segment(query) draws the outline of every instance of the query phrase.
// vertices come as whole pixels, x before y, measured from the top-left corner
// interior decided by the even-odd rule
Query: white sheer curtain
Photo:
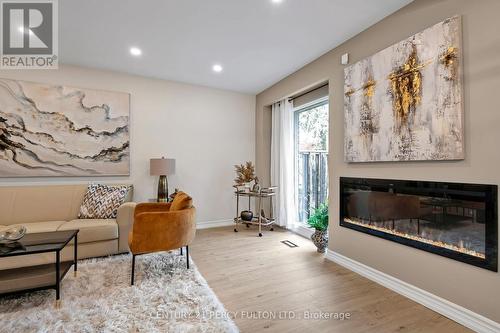
[[[271,184],[279,187],[275,201],[274,202],[273,209],[274,214],[277,218],[277,224],[284,227],[289,228],[295,224],[295,205],[294,182],[294,161],[293,157],[294,151],[294,143],[293,136],[294,128],[292,104],[286,100],[276,103],[272,107],[272,127],[271,150]]]

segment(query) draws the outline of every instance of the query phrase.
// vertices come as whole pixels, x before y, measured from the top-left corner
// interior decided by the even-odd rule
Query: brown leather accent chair
[[[136,206],[134,214],[134,221],[133,226],[129,234],[128,244],[132,255],[132,265],[131,284],[134,285],[135,258],[137,255],[162,251],[167,251],[179,248],[182,256],[182,248],[186,246],[186,257],[187,267],[189,270],[189,246],[195,238],[196,228],[195,215],[196,211],[192,204],[192,198],[183,192],[179,192],[171,203],[141,203]]]

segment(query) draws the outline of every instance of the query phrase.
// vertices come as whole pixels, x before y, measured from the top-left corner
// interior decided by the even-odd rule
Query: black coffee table
[[[60,286],[62,280],[73,264],[75,275],[77,271],[77,235],[80,230],[68,230],[51,232],[26,234],[22,239],[17,242],[8,244],[0,244],[0,269],[1,267],[1,258],[12,257],[18,257],[21,262],[22,256],[27,255],[53,252],[55,255],[55,263],[33,266],[27,266],[4,270],[0,270],[0,294],[1,296],[31,291],[47,289],[56,289],[56,303],[60,298]],[[67,261],[61,261],[61,252],[72,239],[74,239],[74,256],[73,260]]]

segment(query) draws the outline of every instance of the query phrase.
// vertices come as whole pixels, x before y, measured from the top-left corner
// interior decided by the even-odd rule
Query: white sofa
[[[73,185],[21,186],[8,186],[0,187],[0,228],[6,228],[15,225],[25,225],[28,233],[46,232],[50,231],[79,229],[78,238],[78,259],[88,258],[128,252],[128,234],[133,221],[133,216],[135,205],[132,201],[133,191],[132,186],[125,203],[120,206],[116,219],[78,219],[79,209],[87,188],[85,184]],[[37,254],[19,257],[0,258],[0,270],[23,266],[45,264],[55,262],[54,254]],[[73,256],[73,246],[71,242],[62,252],[62,260],[71,260]]]

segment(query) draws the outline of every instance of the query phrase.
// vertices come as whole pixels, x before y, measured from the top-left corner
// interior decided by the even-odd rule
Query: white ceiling
[[[261,91],[407,4],[413,0],[284,0],[278,5],[268,0],[63,0],[59,4],[60,58],[62,63],[113,70],[145,76],[196,84],[254,94]],[[138,58],[132,57],[128,51],[131,46],[138,46],[144,53]],[[220,63],[224,69],[222,73],[214,73],[211,68],[214,63]]]

